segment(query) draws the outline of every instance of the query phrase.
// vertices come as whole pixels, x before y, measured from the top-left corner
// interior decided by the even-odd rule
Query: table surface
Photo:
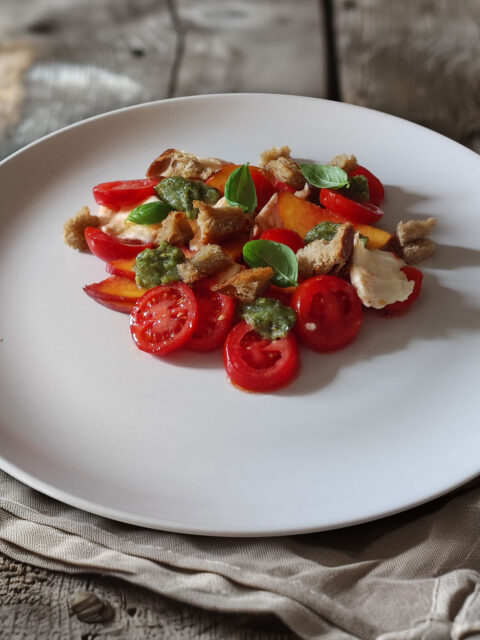
[[[394,114],[434,129],[480,152],[480,0],[405,0],[396,3],[381,0],[215,0],[43,0],[1,0],[0,17],[0,159],[51,131],[101,112],[146,101],[186,95],[243,91],[297,94],[341,100]],[[0,555],[0,621],[3,637],[28,638],[148,638],[182,638],[289,639],[292,634],[275,619],[213,614],[189,607],[115,580],[97,576],[71,576],[35,568]],[[112,623],[89,625],[70,615],[68,600],[78,590],[93,591],[114,606],[115,617]]]

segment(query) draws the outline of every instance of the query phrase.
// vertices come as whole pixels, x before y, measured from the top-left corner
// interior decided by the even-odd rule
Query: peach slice
[[[292,194],[285,192],[281,192],[278,197],[278,212],[283,224],[284,228],[295,231],[303,238],[309,230],[318,224],[325,221],[331,221],[341,223],[346,221],[332,212],[308,201],[299,198]]]
[[[135,280],[135,272],[132,270],[135,264],[136,258],[121,258],[112,261],[106,264],[106,268],[107,272],[115,276],[127,278],[131,280]]]
[[[374,227],[369,225],[359,224],[353,224],[355,230],[368,238],[368,249],[380,249],[384,247],[392,238],[392,234],[380,228]]]
[[[135,282],[128,278],[117,276],[112,276],[100,282],[84,286],[85,293],[99,303],[111,309],[125,313],[129,313],[135,304],[144,293],[148,290],[138,287]]]

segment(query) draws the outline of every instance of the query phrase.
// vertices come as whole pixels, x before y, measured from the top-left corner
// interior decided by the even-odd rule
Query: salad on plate
[[[429,238],[437,219],[401,221],[391,233],[382,228],[385,191],[381,181],[350,154],[338,155],[326,164],[298,163],[287,146],[263,151],[258,165],[238,165],[215,158],[201,158],[184,151],[169,148],[152,162],[144,179],[100,183],[92,189],[99,210],[94,214],[85,206],[64,225],[64,241],[75,250],[88,250],[105,263],[109,277],[84,287],[84,292],[100,304],[129,315],[132,339],[139,349],[162,358],[179,349],[202,351],[222,350],[227,377],[236,386],[246,391],[267,392],[287,386],[300,371],[300,344],[321,354],[343,349],[357,338],[365,311],[384,317],[396,317],[408,312],[422,291],[422,273],[415,265],[433,255],[435,243]]]

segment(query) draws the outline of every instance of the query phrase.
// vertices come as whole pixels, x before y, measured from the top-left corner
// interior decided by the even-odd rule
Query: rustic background
[[[0,7],[0,159],[45,134],[83,118],[131,104],[176,96],[221,92],[251,91],[297,94],[341,100],[395,114],[434,129],[480,152],[480,0],[221,0],[2,0]],[[78,577],[48,572],[0,556],[0,637],[17,639],[46,638],[184,638],[281,639],[293,637],[275,620],[211,614],[187,607],[114,580],[91,576]],[[71,595],[82,588],[96,593],[116,609],[111,623],[89,625],[71,615],[68,602]]]

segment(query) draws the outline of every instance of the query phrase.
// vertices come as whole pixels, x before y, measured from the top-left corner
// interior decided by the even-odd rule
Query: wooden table
[[[346,101],[398,115],[437,130],[480,152],[480,0],[289,0],[2,0],[0,7],[0,159],[49,132],[92,115],[139,102],[177,96],[221,92],[257,91],[308,95]],[[293,636],[277,620],[212,614],[184,606],[115,580],[94,576],[70,576],[38,569],[0,556],[0,636],[17,640],[34,638],[182,638],[285,639]],[[115,607],[115,619],[109,624],[88,625],[70,614],[68,600],[79,588],[95,592]]]

